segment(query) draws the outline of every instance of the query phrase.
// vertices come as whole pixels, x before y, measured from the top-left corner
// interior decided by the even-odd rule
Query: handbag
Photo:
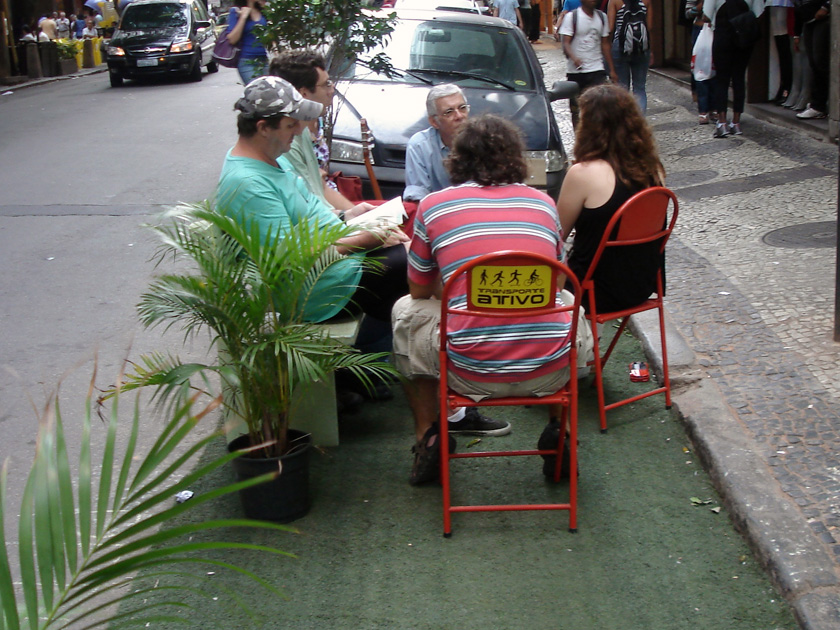
[[[355,202],[363,202],[362,182],[361,178],[357,176],[344,176],[340,170],[329,175],[328,179],[334,183],[339,193],[349,200]]]
[[[691,67],[695,81],[705,81],[715,76],[715,72],[712,57],[713,33],[709,24],[705,24],[697,38],[692,52]]]
[[[744,50],[751,49],[760,37],[760,33],[758,21],[754,13],[750,9],[730,18],[729,22],[736,34],[736,44],[739,49]]]
[[[230,43],[228,39],[228,31],[223,31],[217,38],[212,55],[213,59],[220,65],[231,68],[235,68],[238,66],[241,52],[241,47]]]

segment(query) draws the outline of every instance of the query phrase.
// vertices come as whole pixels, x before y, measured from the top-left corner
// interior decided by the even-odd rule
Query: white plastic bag
[[[713,32],[709,24],[704,24],[702,29],[696,40],[692,53],[691,66],[695,81],[704,81],[710,79],[715,76],[715,72],[712,59]]]

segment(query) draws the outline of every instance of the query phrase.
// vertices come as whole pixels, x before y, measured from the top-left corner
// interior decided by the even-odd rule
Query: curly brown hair
[[[576,140],[574,149],[575,161],[579,163],[600,159],[609,163],[620,181],[630,188],[641,188],[664,185],[665,170],[659,157],[652,132],[634,97],[624,88],[610,83],[591,87],[582,93],[579,100],[580,119],[576,129]]]
[[[444,162],[454,186],[473,180],[481,186],[501,185],[524,182],[528,173],[527,165],[522,155],[524,147],[520,131],[514,124],[496,115],[487,114],[466,120],[458,129],[454,138],[451,152]]]

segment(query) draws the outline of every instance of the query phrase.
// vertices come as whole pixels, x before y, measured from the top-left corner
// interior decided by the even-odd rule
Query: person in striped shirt
[[[408,281],[411,294],[399,299],[393,308],[394,352],[397,367],[407,379],[406,394],[414,416],[416,440],[413,450],[415,459],[409,482],[415,484],[437,480],[439,473],[438,427],[437,423],[439,372],[438,359],[441,286],[461,264],[481,255],[504,250],[525,250],[562,260],[563,240],[554,201],[547,195],[522,183],[528,175],[520,133],[512,123],[491,114],[466,121],[457,132],[447,164],[453,186],[427,195],[419,205],[409,253]],[[570,319],[566,313],[545,318],[524,317],[499,329],[498,320],[483,321],[454,317],[449,318],[450,387],[475,399],[513,395],[547,395],[558,390],[569,378]],[[465,287],[460,285],[452,303],[463,304]]]

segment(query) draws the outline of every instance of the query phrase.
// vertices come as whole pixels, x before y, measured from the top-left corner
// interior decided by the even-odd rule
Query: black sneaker
[[[448,429],[450,433],[454,434],[488,436],[501,436],[511,433],[511,426],[509,422],[495,420],[480,414],[477,408],[473,407],[467,407],[464,418],[457,422],[449,422]]]
[[[540,450],[545,450],[556,449],[559,438],[560,424],[557,420],[548,423],[539,438],[537,448]],[[564,441],[561,464],[561,469],[560,480],[568,480],[570,477],[570,460],[571,456],[569,443],[571,438],[567,435]],[[548,480],[553,481],[555,469],[556,457],[551,455],[540,455],[544,459],[543,470],[543,474]]]
[[[440,465],[439,428],[436,422],[427,431],[419,442],[411,448],[414,455],[414,461],[409,481],[412,486],[439,480],[440,476]],[[450,434],[449,439],[449,449],[451,453],[455,452],[456,446],[455,440]]]

